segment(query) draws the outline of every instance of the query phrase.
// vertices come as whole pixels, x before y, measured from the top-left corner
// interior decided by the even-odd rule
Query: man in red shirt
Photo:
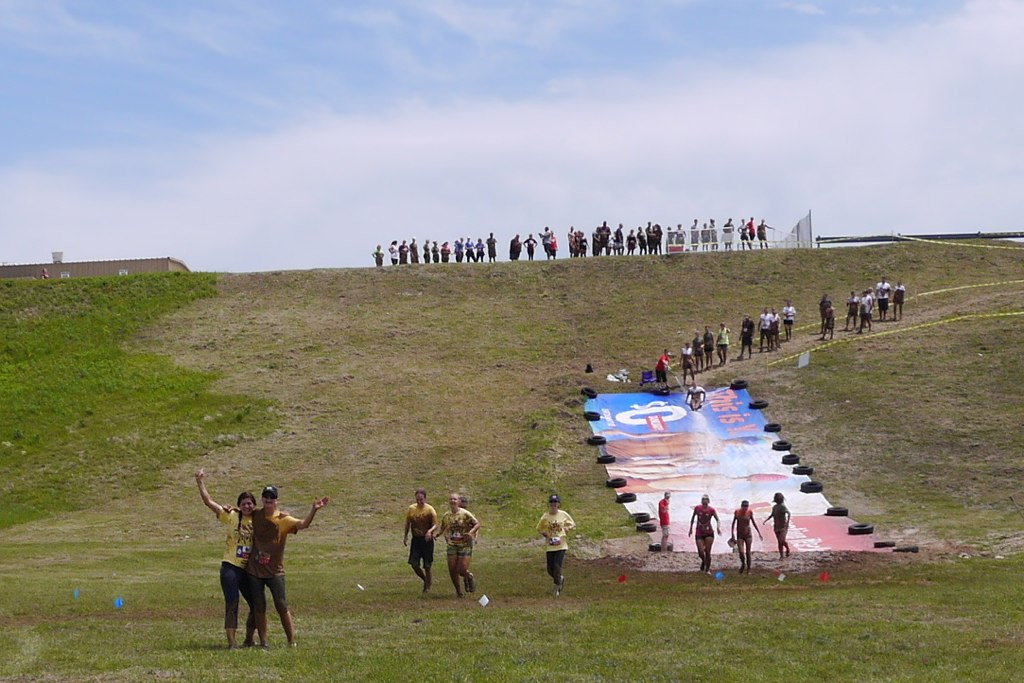
[[[669,540],[670,534],[670,520],[669,507],[671,492],[665,492],[663,498],[658,505],[659,522],[662,534],[661,543],[661,551],[667,551],[671,549],[671,545]]]
[[[668,384],[667,374],[671,361],[671,355],[666,348],[663,353],[659,358],[655,367],[656,379],[657,382],[667,388]]]

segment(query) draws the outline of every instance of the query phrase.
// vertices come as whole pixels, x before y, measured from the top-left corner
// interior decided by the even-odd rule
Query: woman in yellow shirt
[[[256,506],[256,500],[252,492],[243,492],[238,496],[235,509],[226,508],[212,500],[206,488],[204,480],[204,469],[196,471],[195,477],[203,503],[214,512],[220,522],[228,526],[225,550],[220,570],[220,581],[225,600],[225,613],[224,626],[229,649],[237,649],[236,634],[238,617],[239,595],[243,596],[250,609],[246,622],[246,631],[245,646],[252,646],[255,622],[246,569],[252,543],[252,526],[251,515]]]

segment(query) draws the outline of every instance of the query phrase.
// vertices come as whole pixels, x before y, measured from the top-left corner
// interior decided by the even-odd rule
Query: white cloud
[[[825,10],[816,4],[804,2],[784,2],[780,4],[780,8],[801,14],[812,15],[824,15],[826,14]]]
[[[369,264],[372,247],[396,238],[443,239],[494,232],[503,240],[550,225],[563,233],[570,224],[589,228],[603,220],[634,226],[640,222],[687,223],[694,217],[765,216],[772,225],[789,226],[812,208],[817,232],[828,234],[1013,229],[1024,172],[1018,148],[1024,133],[1018,88],[1024,69],[1017,38],[1024,33],[1024,5],[1012,2],[975,2],[955,17],[873,38],[852,34],[828,43],[783,50],[753,66],[697,70],[685,63],[627,78],[580,80],[562,95],[515,103],[477,100],[383,108],[372,116],[309,115],[270,135],[198,140],[185,153],[159,148],[118,155],[94,154],[88,167],[76,159],[0,175],[0,258],[9,261],[43,261],[50,251],[64,249],[66,259],[172,255],[205,270],[257,270]],[[143,172],[153,155],[162,159],[154,173]]]

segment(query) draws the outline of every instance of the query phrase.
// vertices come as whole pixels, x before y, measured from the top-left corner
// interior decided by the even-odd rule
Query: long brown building
[[[0,278],[72,278],[117,275],[132,275],[142,273],[169,272],[191,272],[183,261],[170,257],[96,261],[64,262],[60,254],[54,254],[54,260],[50,263],[7,265],[0,265]]]

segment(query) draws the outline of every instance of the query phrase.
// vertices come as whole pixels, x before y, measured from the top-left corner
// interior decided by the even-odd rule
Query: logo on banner
[[[615,418],[619,423],[634,426],[647,425],[652,432],[662,432],[667,431],[667,422],[677,421],[686,417],[686,409],[681,406],[671,405],[664,401],[653,401],[645,405],[633,404],[630,410],[616,414]]]

